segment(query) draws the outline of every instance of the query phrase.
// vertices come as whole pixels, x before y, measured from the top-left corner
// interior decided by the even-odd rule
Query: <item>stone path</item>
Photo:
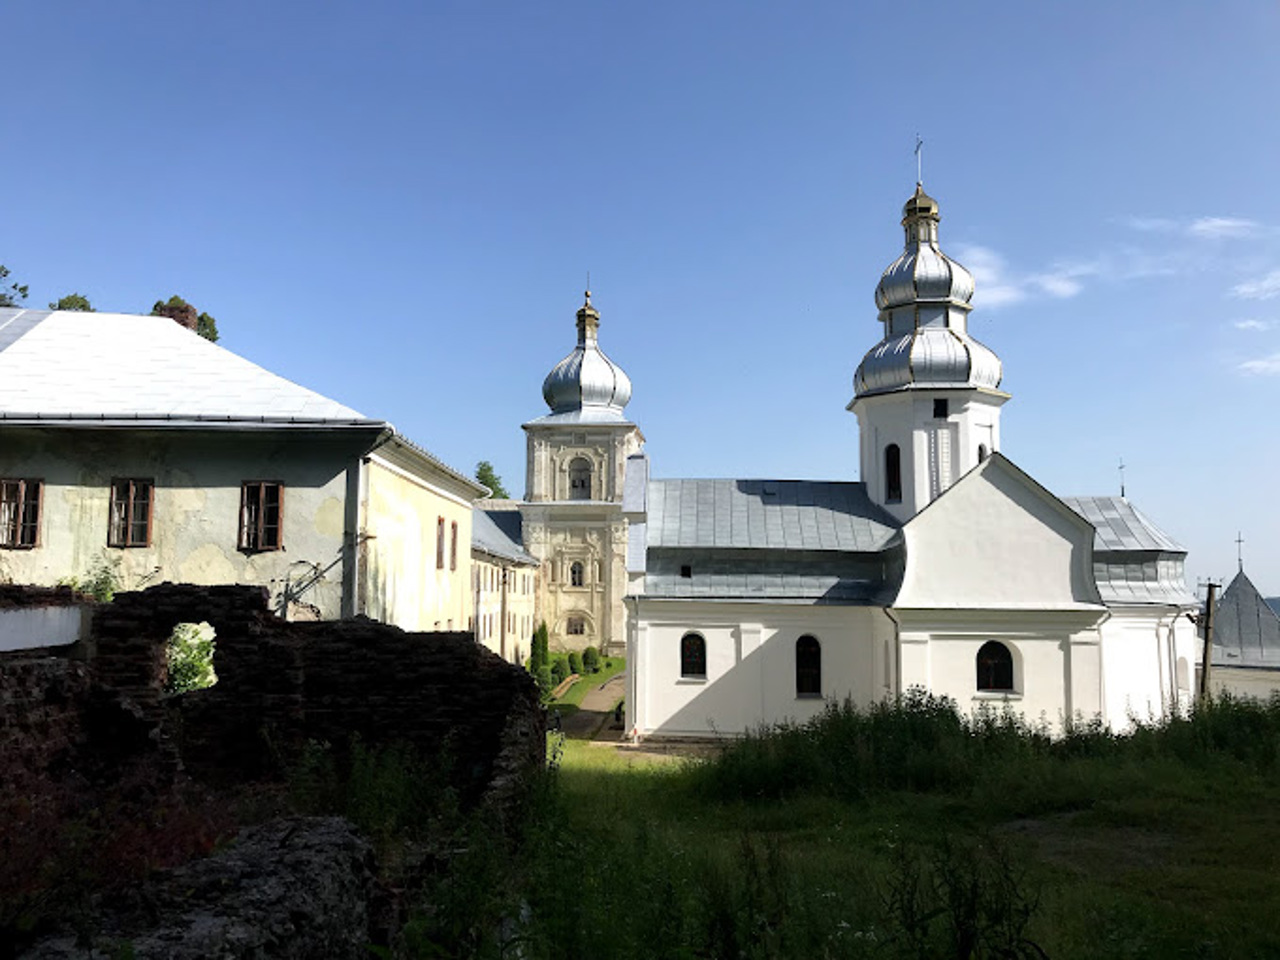
[[[622,734],[622,730],[612,730],[614,707],[625,694],[625,670],[587,692],[582,701],[579,711],[563,719],[563,730],[568,737],[575,739],[590,739],[617,740]]]

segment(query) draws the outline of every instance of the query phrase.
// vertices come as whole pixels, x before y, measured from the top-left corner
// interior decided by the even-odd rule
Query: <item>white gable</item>
[[[1102,605],[1092,571],[1094,528],[1000,455],[995,453],[903,526],[907,567],[894,607],[930,609],[1080,609]]]

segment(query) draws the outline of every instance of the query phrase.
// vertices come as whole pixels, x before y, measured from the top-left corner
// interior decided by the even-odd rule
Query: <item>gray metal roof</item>
[[[376,426],[381,422],[279,376],[199,336],[165,317],[0,308],[0,421],[76,422],[239,422]]]
[[[1061,497],[1062,502],[1093,525],[1096,531],[1094,552],[1125,551],[1154,551],[1186,554],[1186,550],[1156,526],[1124,497]]]
[[[874,552],[882,550],[895,535],[900,524],[889,514],[869,500],[864,483],[784,480],[677,479],[650,481],[648,496],[648,547],[652,548],[687,548],[692,547],[779,550]]]
[[[1107,604],[1152,604],[1186,606],[1195,606],[1197,602],[1186,586],[1184,561],[1181,555],[1129,557],[1116,553],[1095,553],[1094,576],[1102,600]]]
[[[842,553],[823,550],[742,550],[680,548],[649,550],[644,593],[645,597],[783,602],[815,604],[891,604],[903,575],[900,549],[881,554]]]
[[[536,565],[540,562],[522,548],[521,514],[517,511],[487,511],[476,505],[473,509],[472,538],[471,548],[500,558],[523,564]]]
[[[1244,572],[1240,571],[1218,600],[1213,621],[1214,644],[1212,661],[1214,665],[1255,668],[1280,668],[1280,619],[1260,594]]]

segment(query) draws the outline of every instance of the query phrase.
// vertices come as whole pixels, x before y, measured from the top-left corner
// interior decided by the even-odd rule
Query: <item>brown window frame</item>
[[[41,546],[40,533],[42,525],[43,480],[38,478],[2,478],[0,484],[0,549],[32,549]],[[6,506],[11,506],[11,514],[6,517]]]
[[[238,533],[238,549],[244,552],[255,553],[283,550],[283,524],[285,486],[282,481],[268,480],[242,481]],[[274,537],[268,535],[273,526],[266,523],[267,494],[271,488],[276,491]],[[253,517],[251,524],[250,517],[252,511]]]
[[[445,518],[442,516],[438,516],[437,523],[437,545],[436,570],[443,570],[445,566]]]
[[[451,521],[450,560],[450,565],[449,569],[456,572],[457,566],[458,538],[458,523],[455,521]]]
[[[586,622],[584,617],[578,616],[569,616],[566,621],[566,635],[573,636],[586,636]]]
[[[114,548],[143,548],[152,546],[155,486],[154,478],[112,478],[110,489],[109,523],[107,545]],[[138,524],[135,515],[135,509],[139,502],[138,487],[146,485],[146,526],[144,539],[138,540],[135,535],[135,528]],[[123,505],[123,513],[117,525],[117,510]],[[120,494],[122,488],[125,493],[122,504]]]

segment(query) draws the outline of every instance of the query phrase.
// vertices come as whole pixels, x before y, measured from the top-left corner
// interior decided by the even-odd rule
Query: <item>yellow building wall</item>
[[[364,559],[359,601],[359,611],[372,618],[412,631],[466,631],[473,611],[470,586],[471,502],[445,488],[449,478],[441,476],[439,486],[373,456],[366,465],[361,551]],[[443,563],[438,563],[440,521],[443,520]]]
[[[532,634],[536,628],[537,568],[497,562],[477,553],[473,561],[472,583],[475,600],[474,630],[477,641],[511,663],[524,663],[529,655]],[[505,614],[503,599],[504,588],[506,592]],[[503,583],[504,571],[506,576],[505,589]]]

